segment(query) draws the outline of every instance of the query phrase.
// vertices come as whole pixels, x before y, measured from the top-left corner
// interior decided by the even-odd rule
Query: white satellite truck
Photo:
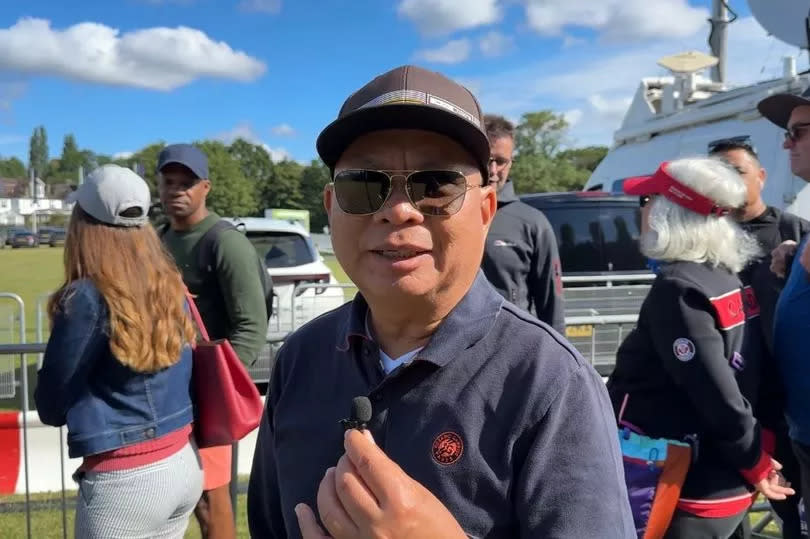
[[[791,173],[787,153],[782,147],[783,131],[761,116],[757,110],[757,103],[766,97],[778,93],[802,93],[810,84],[810,73],[796,73],[795,58],[784,58],[783,77],[733,89],[725,84],[726,27],[729,23],[727,1],[714,0],[710,43],[713,55],[696,52],[688,52],[660,59],[658,64],[670,71],[671,76],[642,79],[620,127],[615,133],[611,149],[589,178],[583,189],[620,192],[624,178],[652,174],[661,162],[687,156],[705,155],[709,143],[718,139],[748,136],[769,175],[762,195],[766,203],[810,219],[810,186]],[[771,36],[802,49],[808,49],[810,0],[748,0],[751,13]],[[712,67],[712,78],[703,77],[700,72]]]

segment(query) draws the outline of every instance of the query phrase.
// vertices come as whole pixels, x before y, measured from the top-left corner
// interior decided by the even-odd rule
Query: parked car
[[[345,303],[344,289],[336,286],[338,282],[311,241],[310,234],[299,224],[281,220],[265,218],[228,218],[231,222],[244,232],[266,264],[268,273],[272,278],[274,294],[274,312],[269,321],[267,337],[271,343],[261,354],[259,360],[250,370],[255,381],[262,382],[269,380],[270,366],[277,350],[288,333],[314,318]],[[313,284],[334,285],[330,287],[299,287]]]
[[[26,229],[16,229],[10,237],[12,239],[10,244],[12,248],[16,248],[29,247],[29,248],[38,247],[39,244],[37,236],[32,232]]]
[[[615,363],[615,352],[627,332],[632,329],[634,323],[596,323],[598,317],[611,316],[629,317],[636,316],[649,289],[653,276],[638,246],[641,218],[638,198],[620,194],[597,191],[532,194],[520,196],[521,200],[543,212],[554,229],[560,255],[565,291],[565,312],[567,321],[572,320],[566,327],[566,338],[604,375],[609,374]],[[583,317],[591,318],[590,323],[581,321]]]
[[[5,239],[5,245],[11,246],[13,241],[14,235],[18,232],[25,232],[27,229],[20,227],[9,227],[4,231],[6,232]]]
[[[51,248],[65,244],[66,234],[66,230],[63,228],[51,228],[48,244]]]
[[[51,237],[52,229],[51,227],[43,227],[38,228],[37,234],[38,244],[41,245],[47,245],[49,242]]]

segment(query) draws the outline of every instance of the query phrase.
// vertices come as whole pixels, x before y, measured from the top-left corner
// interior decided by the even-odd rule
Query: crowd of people
[[[276,358],[254,454],[247,499],[248,524],[253,538],[393,537],[725,538],[750,536],[746,514],[759,493],[770,500],[787,538],[802,537],[800,494],[810,492],[810,368],[802,344],[810,329],[810,251],[805,245],[810,223],[764,204],[761,191],[767,176],[749,139],[736,135],[711,143],[706,155],[664,162],[653,175],[625,182],[625,192],[640,197],[642,251],[658,273],[640,312],[637,327],[624,339],[607,385],[565,338],[561,268],[554,232],[542,213],[518,201],[510,176],[515,129],[503,116],[485,115],[472,92],[440,74],[414,66],[401,66],[378,76],[350,95],[317,139],[317,151],[333,177],[323,192],[336,258],[359,291],[351,302],[306,324],[287,338]],[[67,426],[70,457],[79,457],[76,537],[182,537],[194,513],[204,538],[236,537],[230,495],[232,446],[198,448],[195,442],[191,355],[198,335],[188,313],[195,304],[212,339],[228,339],[242,362],[252,365],[265,343],[268,316],[261,264],[249,239],[205,207],[210,183],[205,155],[190,144],[166,146],[156,163],[159,196],[170,224],[157,231],[149,223],[150,191],[144,180],[128,169],[108,164],[91,173],[77,191],[65,249],[65,282],[49,302],[52,330],[34,398],[43,423]],[[793,173],[810,181],[810,98],[777,94],[760,103],[761,113],[785,130]],[[372,413],[360,428],[343,428],[355,397],[368,397]],[[637,448],[656,453],[639,458]]]

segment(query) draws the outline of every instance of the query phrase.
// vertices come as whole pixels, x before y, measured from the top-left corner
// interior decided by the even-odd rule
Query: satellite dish
[[[769,34],[786,43],[804,49],[808,49],[807,21],[810,11],[810,0],[748,0],[750,11],[758,22]]]
[[[713,67],[719,63],[719,58],[697,51],[689,51],[665,57],[658,60],[657,64],[675,73],[693,73],[709,67]]]

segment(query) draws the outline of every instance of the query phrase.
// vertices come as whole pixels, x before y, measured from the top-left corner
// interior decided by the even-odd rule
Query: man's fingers
[[[317,522],[315,515],[312,510],[308,505],[302,503],[295,506],[295,511],[299,526],[303,539],[329,539],[329,538]]]
[[[317,495],[317,506],[321,521],[326,529],[333,537],[340,538],[359,537],[359,532],[355,524],[342,505],[339,499],[336,491],[335,476],[335,468],[329,468],[326,473],[320,484]]]
[[[382,511],[376,498],[365,483],[347,455],[344,454],[339,460],[335,472],[335,481],[337,495],[343,507],[358,527],[363,528],[359,523],[379,520],[382,515]]]
[[[344,443],[346,453],[355,469],[378,502],[381,508],[388,504],[391,493],[396,491],[401,484],[400,479],[403,473],[400,467],[386,456],[382,450],[366,436],[359,432],[352,430],[346,435]]]

